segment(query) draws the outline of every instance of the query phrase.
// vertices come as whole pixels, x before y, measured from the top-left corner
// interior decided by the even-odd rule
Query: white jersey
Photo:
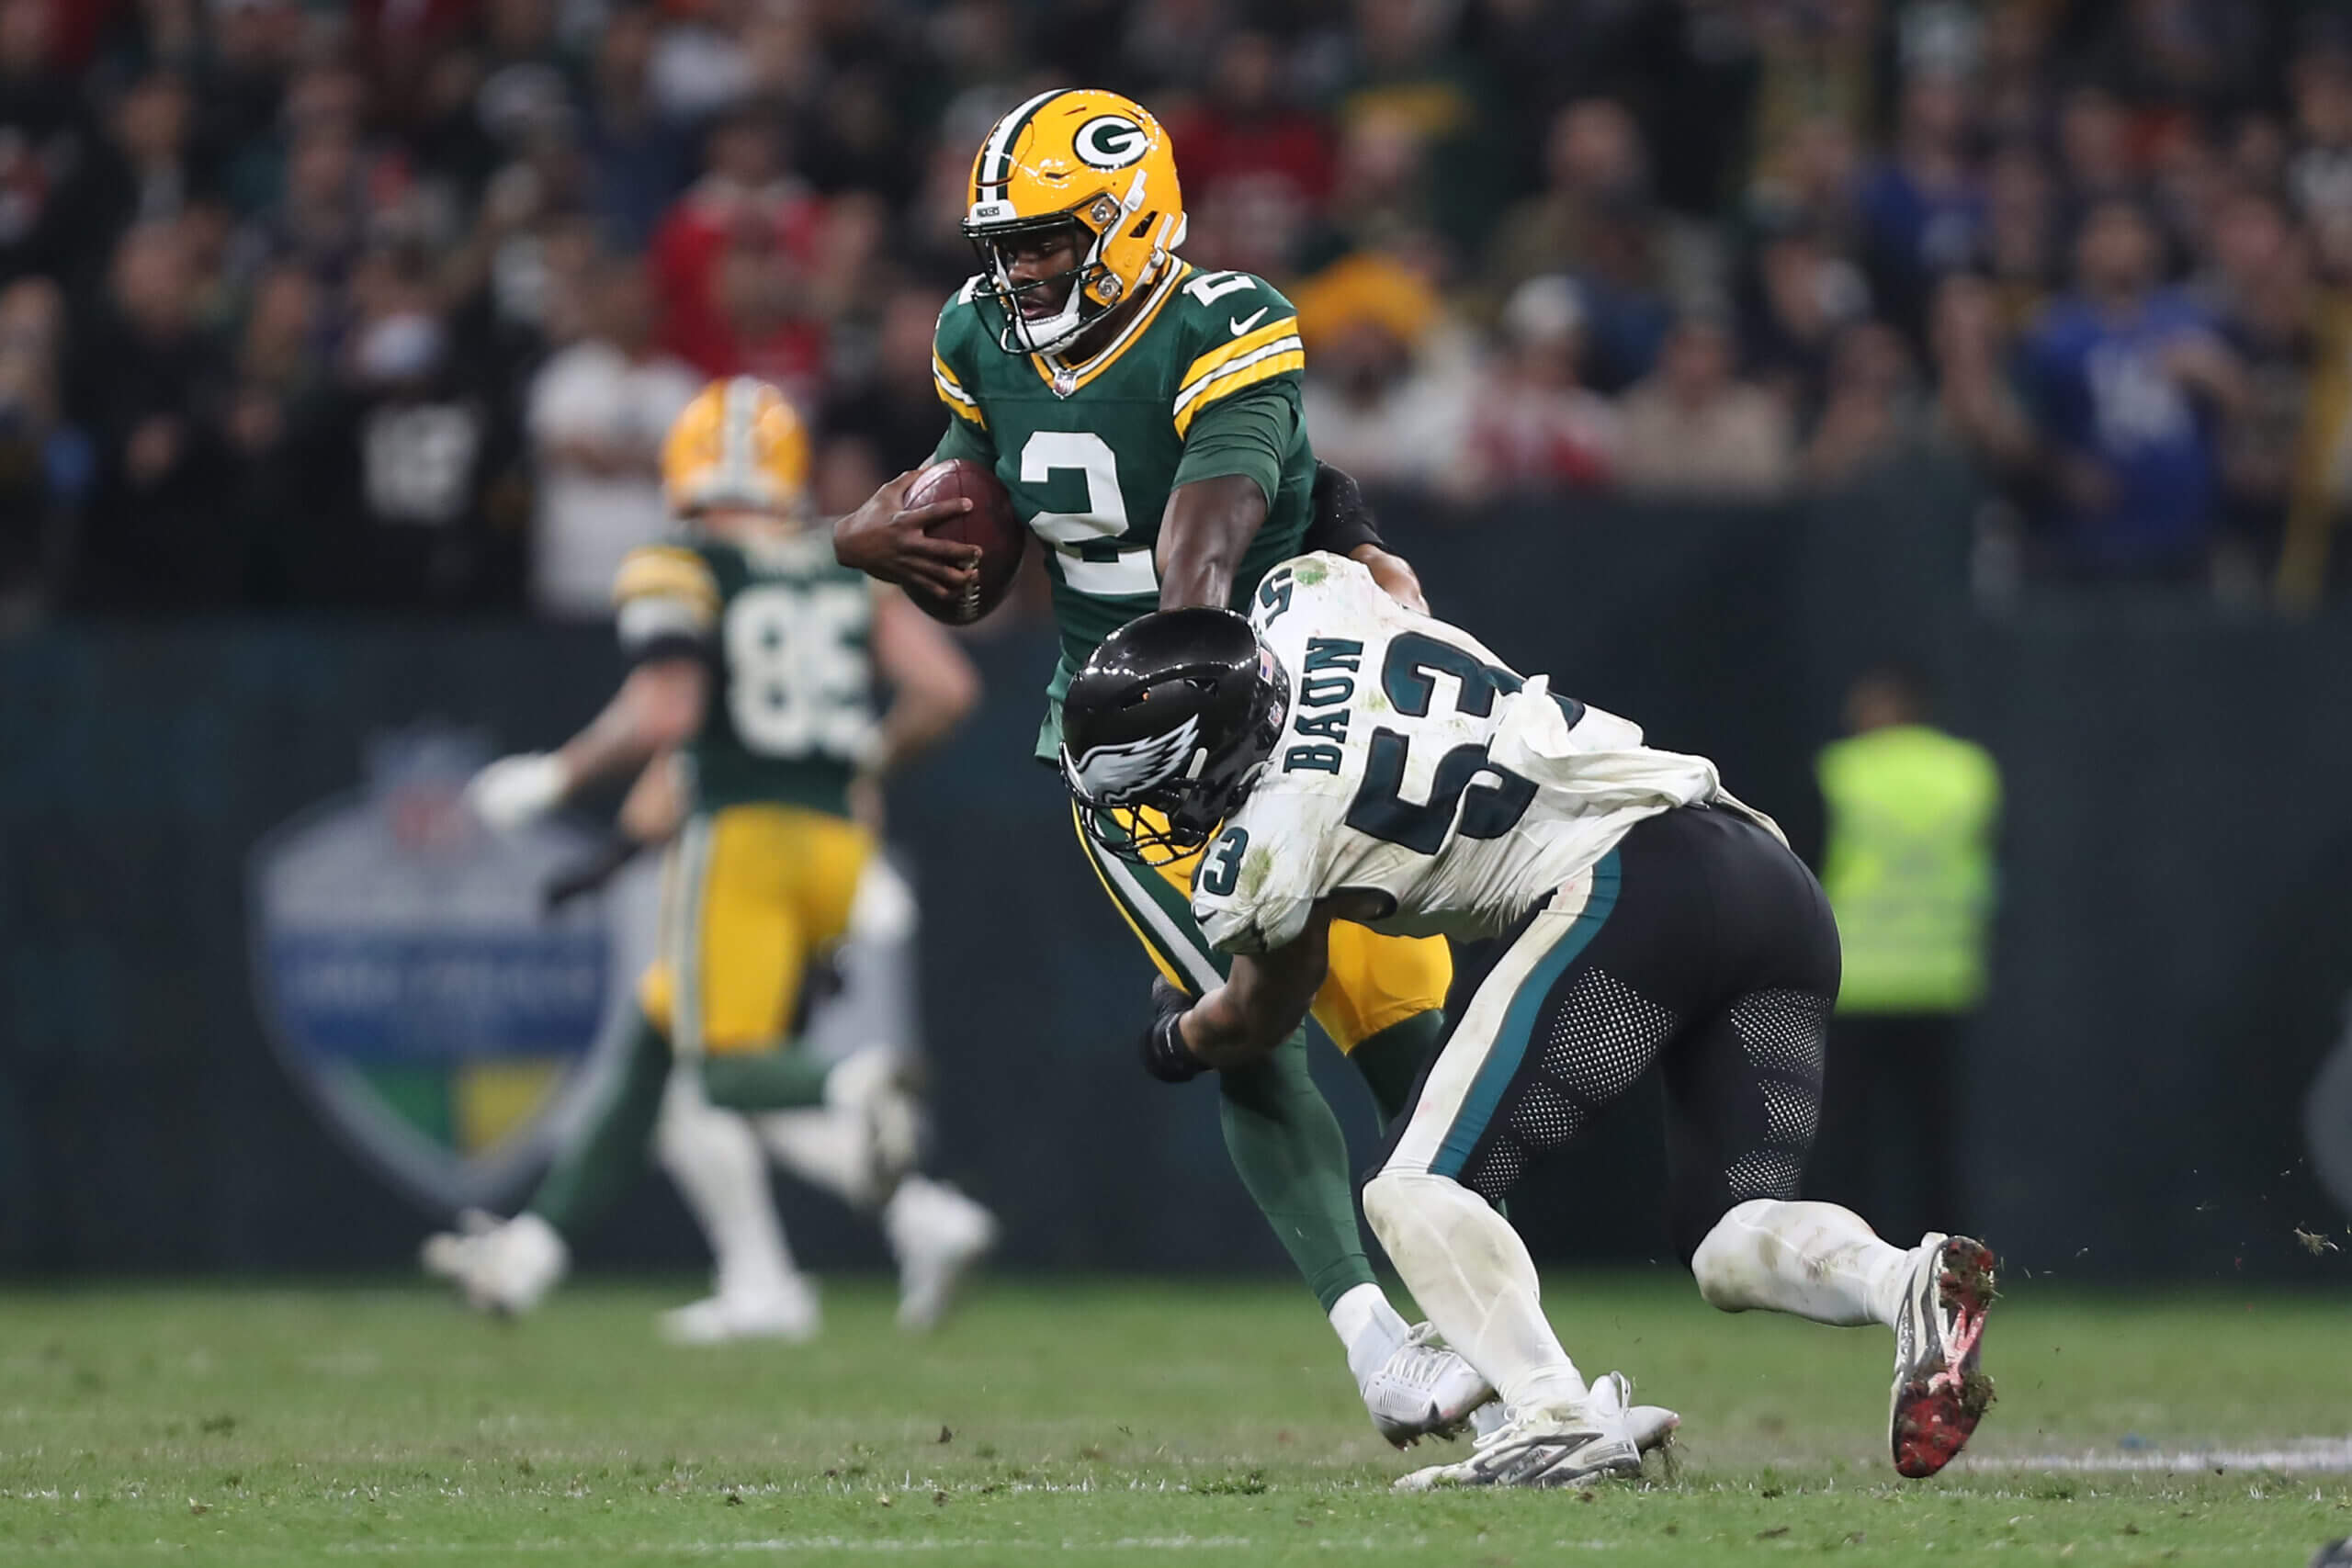
[[[1539,899],[1600,859],[1637,822],[1678,806],[1724,799],[1714,765],[1706,759],[1648,749],[1635,724],[1551,692],[1547,677],[1521,678],[1465,631],[1397,605],[1358,562],[1319,552],[1280,564],[1261,581],[1250,618],[1290,682],[1290,709],[1262,775],[1204,853],[1193,885],[1192,910],[1208,942],[1224,953],[1261,953],[1295,940],[1317,900],[1346,888],[1386,894],[1395,912],[1373,925],[1394,934],[1484,936],[1504,931]]]

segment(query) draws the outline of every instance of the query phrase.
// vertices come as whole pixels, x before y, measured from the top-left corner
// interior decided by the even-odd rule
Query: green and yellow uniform
[[[631,552],[614,587],[622,639],[635,660],[691,656],[706,660],[711,678],[705,720],[683,755],[690,773],[691,812],[668,854],[663,891],[662,955],[642,978],[639,1001],[679,1052],[718,1055],[775,1048],[792,1024],[808,960],[842,938],[872,836],[850,816],[848,788],[875,741],[876,716],[870,651],[874,589],[863,576],[836,565],[824,534],[807,530],[746,543],[698,536]]]
[[[935,337],[933,376],[941,398],[955,417],[936,454],[990,466],[1045,547],[1061,645],[1041,755],[1055,754],[1058,702],[1069,678],[1103,637],[1158,605],[1160,589],[1154,554],[1169,492],[1194,479],[1244,472],[1270,496],[1268,515],[1235,579],[1237,610],[1268,569],[1298,550],[1307,525],[1315,460],[1297,406],[1304,359],[1294,307],[1270,286],[1246,273],[1204,273],[1179,262],[1110,344],[1075,369],[1046,355],[1005,354],[971,283],[943,310]]]
[[[1160,588],[1154,555],[1170,491],[1193,480],[1238,474],[1254,479],[1270,498],[1267,516],[1235,577],[1233,608],[1245,609],[1263,573],[1302,548],[1310,516],[1315,459],[1299,406],[1304,358],[1294,307],[1265,281],[1243,272],[1204,272],[1177,262],[1109,344],[1075,367],[1047,355],[1011,355],[1000,348],[996,305],[976,298],[977,278],[945,306],[933,341],[936,391],[953,416],[935,454],[989,466],[1045,547],[1061,645],[1037,751],[1046,761],[1057,755],[1059,700],[1072,673],[1108,633],[1158,606]],[[1451,955],[1442,940],[1382,937],[1358,926],[1334,926],[1330,971],[1314,1016],[1341,1050],[1442,1004],[1451,977]],[[1229,966],[1199,934],[1188,908],[1194,856],[1157,865],[1157,878],[1103,853],[1079,834],[1104,886],[1163,976],[1197,994]]]
[[[846,934],[853,899],[874,844],[850,813],[849,786],[878,739],[872,662],[873,584],[836,564],[823,530],[784,523],[805,510],[808,440],[796,414],[774,388],[740,377],[710,385],[676,420],[663,446],[664,488],[674,514],[685,519],[724,513],[752,520],[721,533],[697,528],[671,542],[630,552],[616,575],[614,592],[620,641],[634,662],[690,658],[708,672],[705,711],[683,754],[689,809],[665,856],[659,954],[639,984],[639,1013],[616,1069],[534,1193],[529,1209],[573,1241],[636,1179],[676,1060],[693,1061],[710,1103],[749,1112],[820,1104],[828,1067],[789,1046],[810,961]]]
[[[937,453],[990,468],[1046,549],[1061,644],[1037,753],[1057,759],[1059,702],[1074,671],[1109,632],[1159,605],[1157,546],[1171,491],[1195,481],[1246,475],[1266,497],[1267,514],[1232,579],[1238,609],[1274,564],[1303,547],[1310,521],[1315,463],[1301,410],[1302,348],[1295,309],[1264,281],[1243,272],[1200,272],[1179,257],[1187,220],[1166,130],[1140,104],[1102,89],[1040,92],[997,120],[974,156],[964,229],[985,267],[941,312],[934,339],[933,380],[950,416]],[[1308,1071],[1303,1028],[1259,1065],[1218,1074],[1221,1123],[1236,1170],[1324,1307],[1374,1280],[1356,1222],[1346,1140]],[[1385,1114],[1400,1110],[1442,1028],[1452,959],[1442,940],[1408,941],[1339,925],[1315,1016],[1366,1080]],[[1082,829],[1077,836],[1104,887],[1163,976],[1195,995],[1217,984],[1229,964],[1203,939],[1189,909],[1193,857],[1146,868],[1106,853]],[[1032,270],[1066,254],[1075,259],[1057,284]]]

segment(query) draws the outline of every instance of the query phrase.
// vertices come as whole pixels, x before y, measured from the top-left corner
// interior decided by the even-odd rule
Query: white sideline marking
[[[2295,1438],[2275,1447],[2153,1450],[2086,1450],[2075,1452],[2015,1456],[1963,1454],[1957,1466],[1972,1472],[2010,1470],[2105,1473],[2209,1471],[2281,1471],[2339,1473],[2352,1472],[2352,1437]]]

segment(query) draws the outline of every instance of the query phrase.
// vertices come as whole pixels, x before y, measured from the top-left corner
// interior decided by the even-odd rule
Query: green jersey
[[[615,589],[621,638],[634,659],[688,653],[706,659],[713,679],[703,724],[684,750],[693,773],[696,812],[750,804],[785,804],[846,817],[848,785],[876,739],[876,704],[871,659],[872,586],[863,576],[834,562],[828,533],[820,528],[746,543],[694,536],[632,551],[620,568]]]
[[[1076,367],[1049,355],[1008,354],[999,347],[1001,308],[975,298],[975,278],[944,310],[935,331],[933,372],[938,393],[954,416],[935,455],[986,464],[1009,491],[1016,512],[1045,545],[1061,645],[1040,754],[1058,744],[1058,702],[1073,672],[1108,633],[1159,606],[1155,550],[1170,491],[1182,483],[1236,473],[1254,477],[1269,495],[1269,513],[1235,578],[1233,607],[1242,610],[1263,573],[1300,551],[1309,518],[1315,462],[1298,405],[1304,360],[1294,307],[1263,280],[1241,272],[1202,273],[1181,262],[1110,344]]]

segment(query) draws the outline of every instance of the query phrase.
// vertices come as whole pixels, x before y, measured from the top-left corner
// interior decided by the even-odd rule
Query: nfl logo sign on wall
[[[626,1012],[605,897],[582,898],[556,918],[541,918],[541,888],[552,874],[593,849],[591,835],[557,822],[502,834],[484,828],[461,804],[462,785],[491,752],[477,737],[429,728],[380,739],[370,745],[364,789],[306,810],[257,844],[250,866],[251,939],[259,1011],[287,1066],[335,1131],[413,1199],[439,1208],[500,1204],[542,1165],[567,1106],[580,1099],[601,1043],[616,1037]]]

